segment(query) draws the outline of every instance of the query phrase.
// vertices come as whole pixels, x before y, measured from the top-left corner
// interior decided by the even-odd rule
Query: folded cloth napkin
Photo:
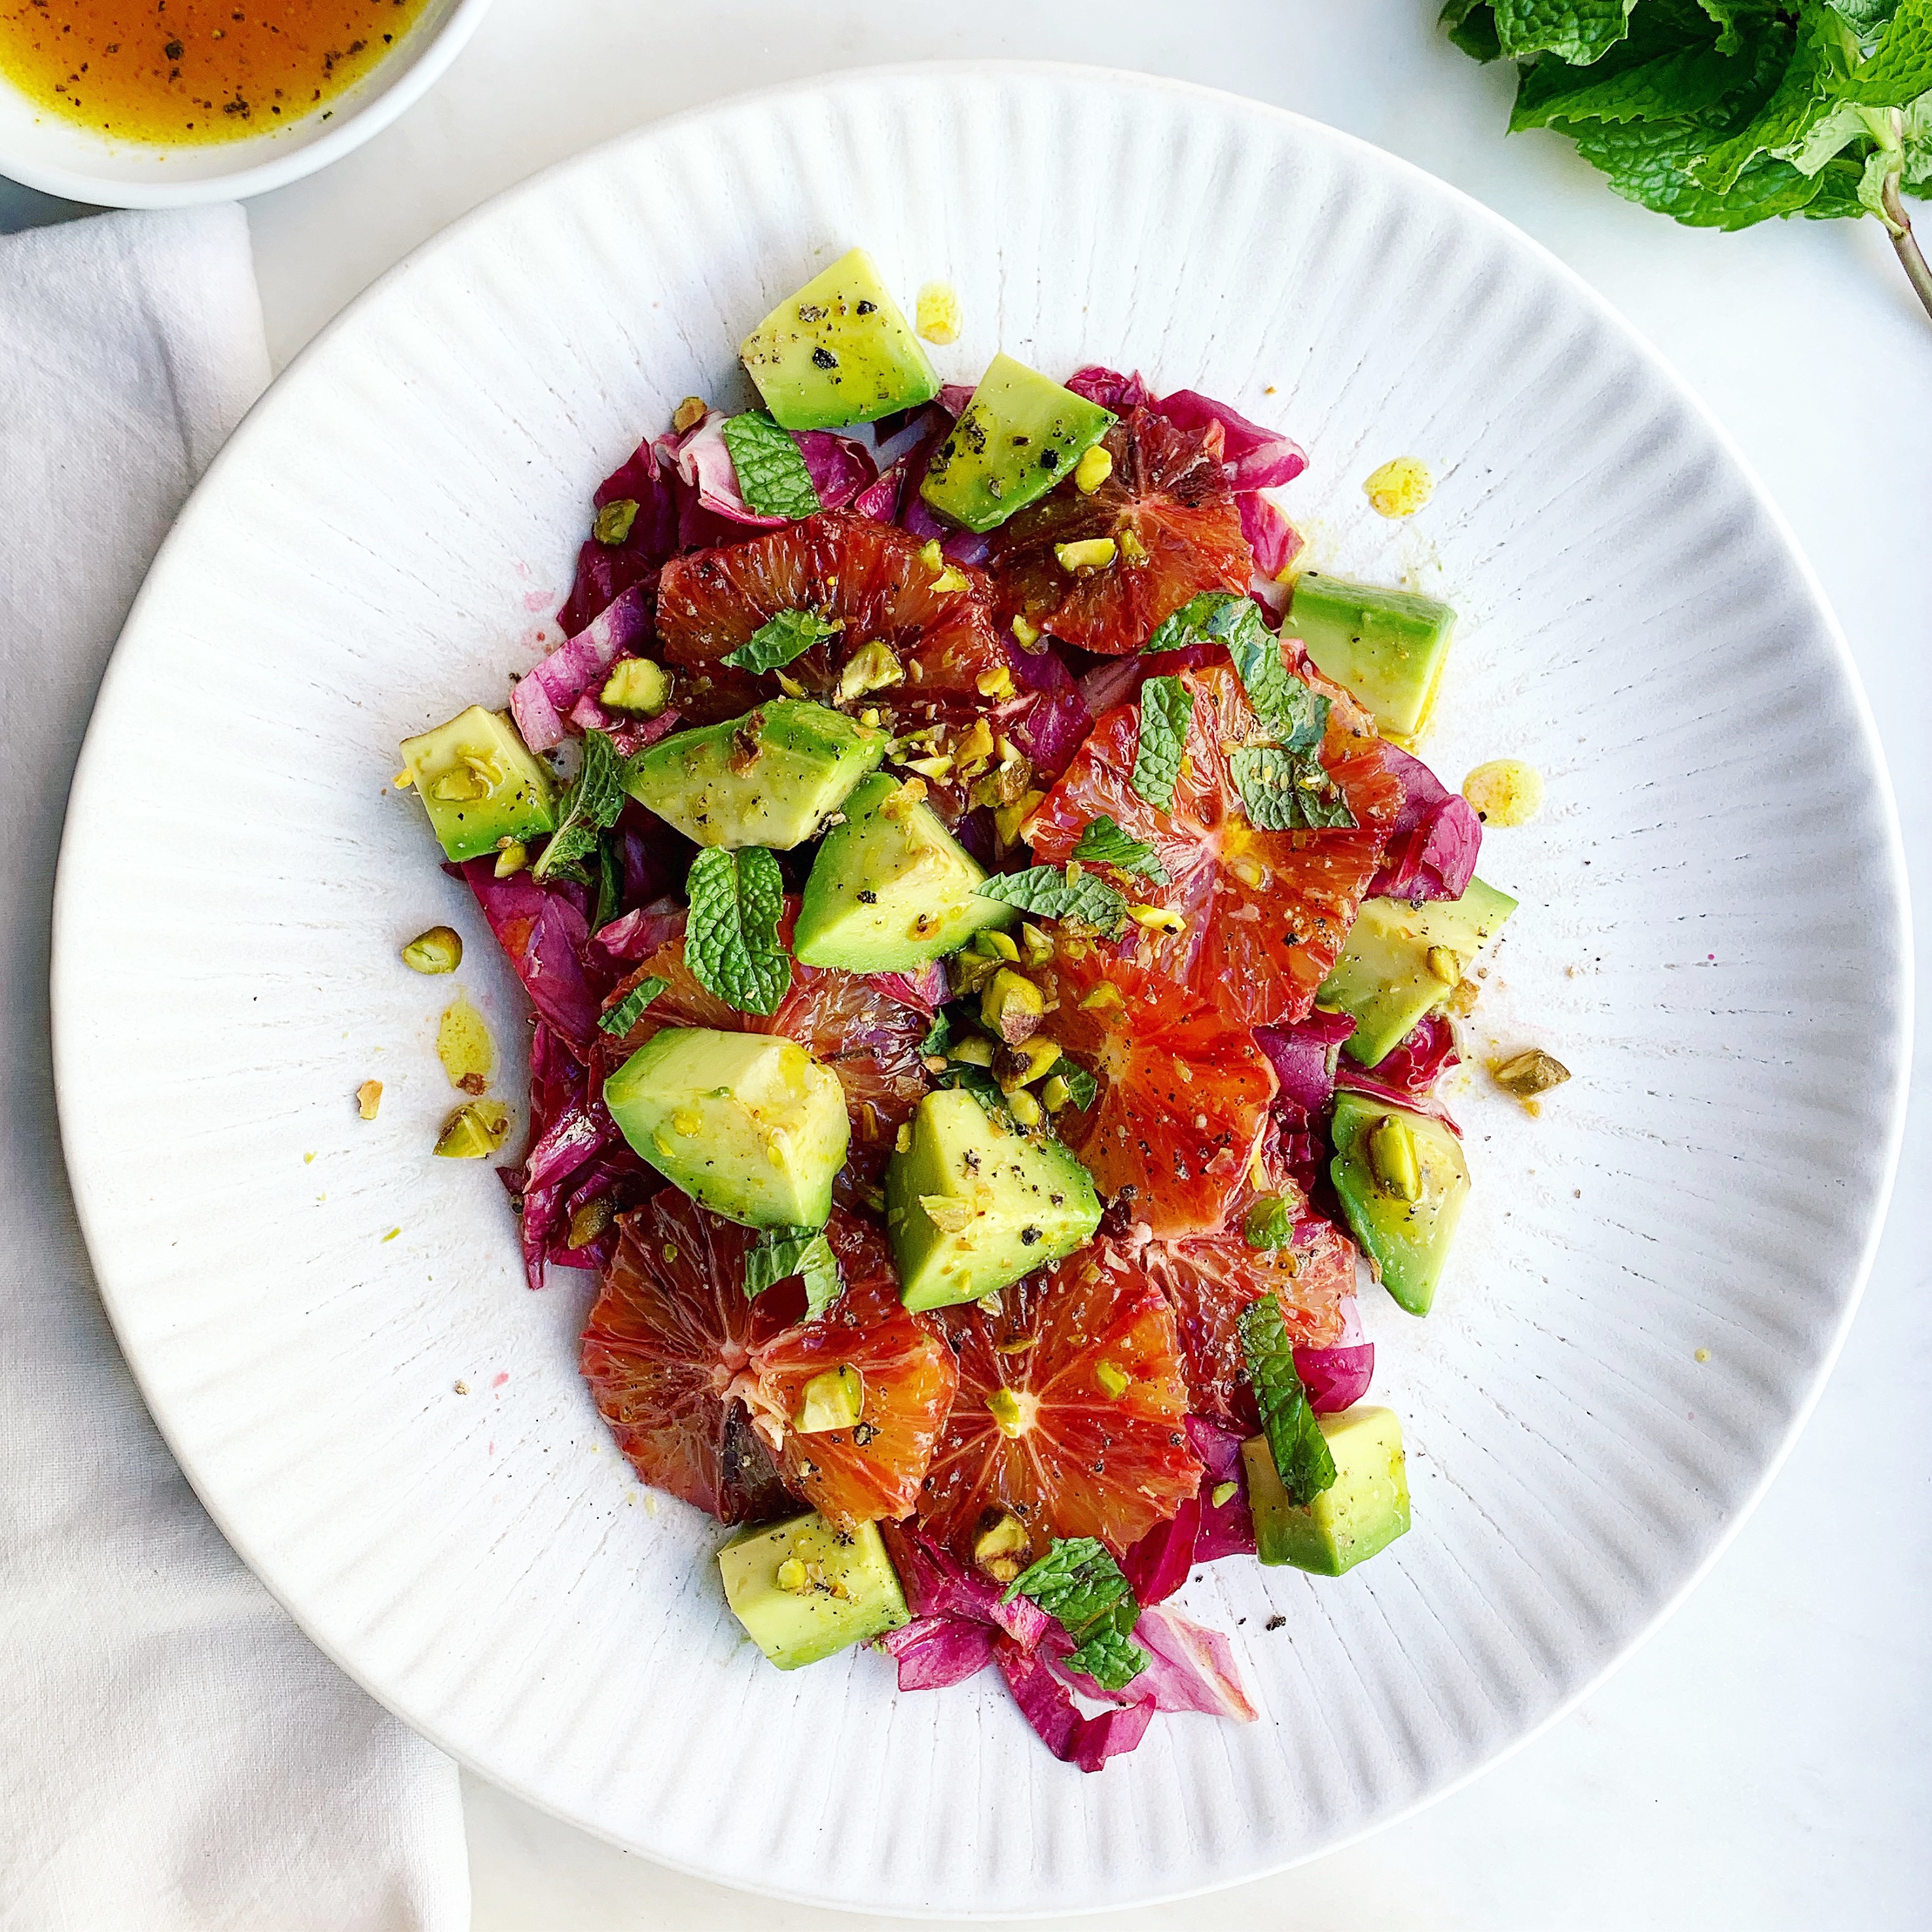
[[[244,218],[233,206],[182,213],[112,214],[0,240],[0,1926],[8,1932],[289,1932],[466,1926],[468,1888],[455,1768],[359,1690],[310,1644],[222,1541],[144,1410],[104,1316],[76,1225],[57,1137],[47,1025],[50,908],[64,801],[98,682],[133,595],[184,496],[269,376]],[[139,1025],[140,932],[128,932],[128,1025]]]

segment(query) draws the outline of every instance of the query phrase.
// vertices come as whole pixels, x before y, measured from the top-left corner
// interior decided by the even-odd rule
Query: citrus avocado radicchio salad
[[[581,1372],[637,1475],[738,1528],[717,1558],[730,1609],[780,1670],[874,1644],[908,1690],[950,1685],[992,1665],[1054,1755],[1089,1771],[1138,1743],[1156,1712],[1253,1718],[1228,1640],[1167,1604],[1197,1564],[1238,1554],[1334,1577],[1384,1550],[1410,1522],[1400,1424],[1366,1396],[1374,1358],[1357,1313],[1358,1252],[1402,1310],[1426,1313],[1470,1184],[1456,1126],[1434,1092],[1511,898],[1476,878],[1478,815],[1410,753],[1441,682],[1454,614],[1430,598],[1294,568],[1301,540],[1268,494],[1306,466],[1297,445],[1202,394],[1088,366],[1060,382],[1000,354],[972,388],[943,384],[867,255],[854,250],[780,304],[742,346],[763,407],[728,416],[693,398],[601,485],[556,650],[516,683],[507,712],[476,707],[404,744],[404,772],[534,1005],[528,1150],[504,1173],[532,1288],[552,1264],[596,1271]],[[506,1136],[506,1111],[479,1100],[458,1109],[440,1151],[488,1156]],[[454,963],[433,932],[414,944],[424,970]]]

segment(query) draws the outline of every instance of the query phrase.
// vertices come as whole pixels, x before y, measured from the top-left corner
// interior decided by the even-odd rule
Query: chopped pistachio
[[[997,1049],[992,1042],[979,1036],[970,1036],[957,1042],[949,1051],[949,1058],[952,1062],[990,1069],[993,1064]]]
[[[1024,1129],[1040,1126],[1043,1118],[1043,1110],[1039,1100],[1029,1090],[1020,1089],[1007,1096],[1006,1105],[1014,1120]]]
[[[1131,1378],[1111,1362],[1103,1359],[1096,1364],[1095,1381],[1109,1400],[1118,1400],[1131,1385]]]
[[[848,702],[865,694],[899,684],[904,680],[904,668],[898,655],[884,643],[875,640],[866,644],[850,658],[841,671],[837,689],[839,699]]]
[[[1016,640],[1024,649],[1031,652],[1037,644],[1041,634],[1023,615],[1016,614],[1011,621],[1010,628]]]
[[[1166,936],[1176,936],[1186,930],[1186,921],[1181,914],[1169,909],[1148,904],[1130,904],[1126,909],[1130,920],[1144,929]]]
[[[970,1202],[952,1196],[932,1194],[918,1196],[919,1205],[935,1227],[948,1234],[961,1232],[974,1220],[975,1211]]]
[[[567,1246],[572,1250],[581,1250],[602,1234],[610,1226],[614,1215],[608,1196],[599,1196],[581,1204],[572,1215],[568,1225]]]
[[[961,569],[949,563],[933,580],[930,586],[935,592],[946,592],[963,591],[970,588],[970,580]]]
[[[1148,553],[1132,528],[1129,527],[1122,529],[1118,539],[1121,556],[1128,563],[1136,565],[1147,562]]]
[[[950,283],[937,280],[926,282],[917,292],[915,310],[915,327],[920,337],[937,345],[946,346],[957,340],[962,328],[962,312],[959,297]]]
[[[1226,1507],[1239,1492],[1239,1483],[1229,1480],[1216,1484],[1210,1492],[1210,1498],[1212,1506],[1217,1508]]]
[[[640,507],[636,500],[614,500],[598,508],[593,519],[592,535],[597,543],[607,547],[619,547],[626,542],[632,532]]]
[[[981,694],[996,702],[1002,702],[1016,695],[1016,688],[1010,668],[1001,664],[978,675],[975,686]]]
[[[897,1129],[895,1137],[895,1149],[897,1153],[902,1154],[910,1152],[913,1142],[912,1130],[909,1124],[902,1124]]]
[[[1462,975],[1462,962],[1453,950],[1440,945],[1429,946],[1426,956],[1427,967],[1432,976],[1444,984],[1453,987],[1460,982]]]
[[[1079,1010],[1087,1011],[1102,1011],[1118,1009],[1124,1006],[1124,1000],[1118,988],[1110,982],[1102,981],[1079,1001]]]
[[[952,775],[955,761],[948,755],[939,755],[906,760],[906,768],[936,782],[944,782]]]
[[[1026,825],[1034,812],[1044,800],[1045,794],[1037,790],[1028,790],[1013,804],[998,808],[994,814],[995,830],[1002,846],[1010,847],[1024,836]]]
[[[1016,1392],[1004,1386],[993,1391],[986,1400],[986,1406],[1004,1435],[1015,1439],[1026,1432],[1028,1424],[1022,1400]]]
[[[478,1099],[460,1106],[450,1115],[434,1149],[436,1156],[448,1158],[477,1159],[490,1157],[499,1150],[507,1136],[509,1123],[508,1110],[499,1102]]]
[[[1066,1079],[1057,1074],[1048,1079],[1041,1091],[1041,1102],[1048,1114],[1057,1114],[1070,1104],[1072,1096],[1071,1090]]]
[[[1454,987],[1445,1003],[1450,1010],[1460,1016],[1466,1017],[1472,1012],[1479,999],[1481,988],[1479,982],[1472,978],[1464,978]]]
[[[1368,1136],[1367,1147],[1370,1163],[1377,1183],[1384,1192],[1402,1201],[1413,1202],[1420,1198],[1421,1185],[1420,1167],[1414,1134],[1406,1122],[1394,1116],[1385,1117]]]
[[[521,842],[512,840],[506,842],[499,849],[493,868],[494,876],[500,879],[509,878],[525,869],[530,861],[526,847]]]
[[[775,1580],[780,1588],[790,1594],[806,1594],[811,1588],[811,1581],[806,1564],[794,1556],[780,1563],[775,1574]]]
[[[1039,1082],[1057,1065],[1061,1057],[1061,1049],[1055,1042],[1035,1038],[1029,1040],[1019,1049],[1027,1064],[1018,1085],[1030,1086]]]
[[[436,926],[422,933],[401,949],[401,958],[412,970],[428,976],[452,973],[460,964],[464,950],[460,934],[447,926]]]
[[[819,1433],[850,1426],[860,1420],[863,1410],[864,1387],[860,1370],[848,1364],[823,1371],[806,1382],[800,1392],[800,1404],[791,1426],[800,1434]]]
[[[1022,922],[1021,938],[1024,958],[1029,968],[1040,968],[1052,964],[1054,952],[1054,940],[1043,928],[1030,921]]]
[[[976,1537],[974,1545],[974,1562],[1001,1582],[1010,1582],[1019,1572],[1031,1550],[1029,1533],[1015,1514],[1005,1511]]]
[[[360,1118],[365,1121],[376,1119],[383,1090],[382,1082],[370,1079],[361,1083],[355,1092]]]
[[[698,426],[709,412],[709,405],[704,398],[692,394],[683,399],[674,412],[671,418],[672,428],[680,434]]]
[[[406,769],[397,773],[393,782],[395,788],[400,790],[410,789],[415,783],[413,773]]]
[[[1548,1053],[1539,1048],[1530,1048],[1491,1062],[1490,1070],[1498,1084],[1525,1101],[1571,1078],[1570,1071]]]
[[[1045,1000],[1040,988],[1031,981],[1008,968],[1001,968],[981,993],[980,1012],[982,1022],[1009,1045],[1018,1046],[1036,1030],[1045,1014]]]
[[[1062,569],[1072,574],[1088,574],[1106,568],[1115,561],[1118,545],[1112,538],[1096,538],[1054,544],[1054,555]]]
[[[1074,473],[1076,488],[1081,494],[1091,495],[1109,478],[1114,466],[1112,455],[1103,445],[1096,443],[1089,447],[1078,459]]]
[[[973,939],[974,950],[988,958],[1000,959],[1010,962],[1016,962],[1022,958],[1018,946],[1008,933],[1000,930],[982,928]]]

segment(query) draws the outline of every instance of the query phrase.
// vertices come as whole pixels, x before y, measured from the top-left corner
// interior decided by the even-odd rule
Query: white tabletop
[[[1432,0],[1117,0],[1107,9],[1042,0],[717,0],[675,8],[623,0],[499,0],[471,46],[430,98],[333,170],[256,201],[250,209],[271,347],[284,362],[353,294],[452,218],[537,169],[645,120],[742,88],[848,66],[933,58],[1039,57],[1145,69],[1259,96],[1364,136],[1460,185],[1510,217],[1591,280],[1665,352],[1720,418],[1783,504],[1848,632],[1888,746],[1922,905],[1932,904],[1932,336],[1874,223],[1776,223],[1734,236],[1686,230],[1616,200],[1556,136],[1502,136],[1510,83],[1436,39]],[[1122,1932],[1348,1927],[1352,1932],[1558,1932],[1558,1928],[1856,1928],[1863,1932],[1932,1924],[1932,1461],[1924,1449],[1932,1367],[1932,1263],[1915,1220],[1932,1204],[1932,1129],[1922,1046],[1917,1104],[1888,1235],[1849,1345],[1813,1420],[1763,1504],[1685,1608],[1576,1711],[1505,1762],[1422,1814],[1286,1876],[1190,1905],[1120,1916]],[[477,1932],[606,1932],[652,1927],[818,1932],[834,1915],[757,1900],[650,1867],[471,1780],[466,1791]],[[0,229],[62,212],[0,183]]]

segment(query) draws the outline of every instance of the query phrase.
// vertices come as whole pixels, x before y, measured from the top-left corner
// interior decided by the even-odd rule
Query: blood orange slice
[[[1246,1025],[1232,1022],[1133,960],[1094,952],[1055,968],[1059,1009],[1050,1024],[1052,1038],[1099,1082],[1098,1098],[1090,1108],[1062,1119],[1061,1134],[1090,1171],[1102,1194],[1164,1238],[1220,1229],[1248,1182],[1250,1167],[1262,1144],[1279,1082]]]
[[[1343,1299],[1354,1290],[1354,1246],[1324,1220],[1307,1210],[1298,1221],[1292,1245],[1270,1251],[1250,1247],[1238,1226],[1227,1232],[1172,1240],[1130,1238],[1120,1248],[1164,1294],[1175,1316],[1192,1412],[1231,1426],[1252,1430],[1260,1423],[1245,1371],[1238,1321],[1244,1307],[1271,1292],[1281,1306],[1286,1330],[1296,1346],[1328,1346],[1339,1340],[1344,1328]]]
[[[902,679],[853,695],[892,712],[939,701],[976,710],[986,706],[991,692],[1012,690],[1006,650],[993,629],[986,579],[978,571],[942,563],[936,568],[919,539],[902,529],[848,512],[830,512],[742,543],[671,560],[659,580],[657,625],[665,661],[698,676],[717,676],[720,662],[782,610],[810,611],[842,627],[835,639],[815,646],[784,666],[785,677],[814,697],[837,696],[841,671],[865,646],[880,644],[892,653]],[[781,688],[769,674],[750,682],[752,702]],[[892,668],[877,659],[882,675]]]
[[[769,1016],[746,1013],[730,1006],[698,981],[685,962],[681,929],[652,953],[610,995],[613,1005],[647,977],[661,978],[666,986],[623,1037],[604,1049],[614,1065],[666,1026],[683,1026],[783,1034],[803,1044],[841,1081],[852,1122],[851,1152],[839,1184],[841,1200],[855,1198],[880,1178],[898,1126],[908,1118],[930,1084],[918,1048],[932,1022],[927,1015],[881,992],[862,975],[794,964],[791,988],[776,1012]],[[788,944],[796,904],[788,902],[781,930]]]
[[[1020,1523],[1034,1556],[1044,1553],[1054,1538],[1097,1537],[1120,1552],[1197,1492],[1202,1471],[1186,1434],[1186,1397],[1172,1311],[1151,1282],[1101,1248],[1090,1248],[1003,1292],[998,1313],[973,1305],[941,1317],[958,1359],[958,1390],[921,1493],[920,1522],[968,1562],[981,1530],[1008,1515]]]
[[[752,1366],[764,1418],[757,1424],[762,1434],[781,1429],[781,1465],[788,1481],[829,1519],[839,1524],[903,1517],[913,1509],[941,1426],[952,1407],[958,1376],[954,1360],[930,1318],[911,1315],[902,1307],[885,1241],[876,1229],[838,1214],[826,1230],[845,1276],[845,1292],[824,1318],[788,1330],[753,1352]],[[850,1426],[800,1435],[788,1425],[800,1412],[805,1388],[815,1377],[847,1369],[856,1372],[860,1413]]]
[[[1065,642],[1110,656],[1137,652],[1162,620],[1202,591],[1246,592],[1254,564],[1218,448],[1218,425],[1210,435],[1180,428],[1150,410],[1140,408],[1108,432],[1104,446],[1113,462],[1111,474],[1092,494],[1082,494],[1071,480],[1015,515],[992,535],[991,559],[1002,620],[1016,616]],[[1116,548],[1112,562],[1088,574],[1071,574],[1060,560],[1059,545],[1097,539],[1110,539]]]
[[[1357,820],[1353,828],[1286,832],[1259,831],[1248,820],[1229,768],[1231,752],[1265,737],[1233,668],[1222,664],[1181,672],[1193,710],[1172,812],[1150,804],[1130,782],[1140,734],[1138,706],[1124,705],[1106,713],[1030,822],[1035,857],[1042,863],[1064,863],[1088,822],[1103,813],[1154,848],[1168,883],[1130,879],[1134,898],[1180,914],[1184,928],[1172,936],[1136,928],[1112,953],[1178,986],[1241,1024],[1273,1024],[1303,1018],[1342,950],[1402,803],[1402,791],[1366,720],[1346,698],[1333,704],[1319,758]]]
[[[847,1291],[823,1318],[802,1321],[802,1291],[790,1283],[748,1301],[743,1291],[745,1256],[755,1237],[668,1188],[622,1223],[621,1238],[583,1337],[580,1364],[597,1405],[640,1478],[730,1522],[764,1520],[790,1507],[794,1494],[841,1524],[906,1514],[916,1496],[956,1381],[952,1358],[928,1319],[909,1314],[898,1304],[882,1238],[863,1224],[836,1213],[826,1233],[847,1273]],[[794,1428],[806,1384],[818,1373],[855,1370],[860,1412],[850,1427],[800,1434]]]

